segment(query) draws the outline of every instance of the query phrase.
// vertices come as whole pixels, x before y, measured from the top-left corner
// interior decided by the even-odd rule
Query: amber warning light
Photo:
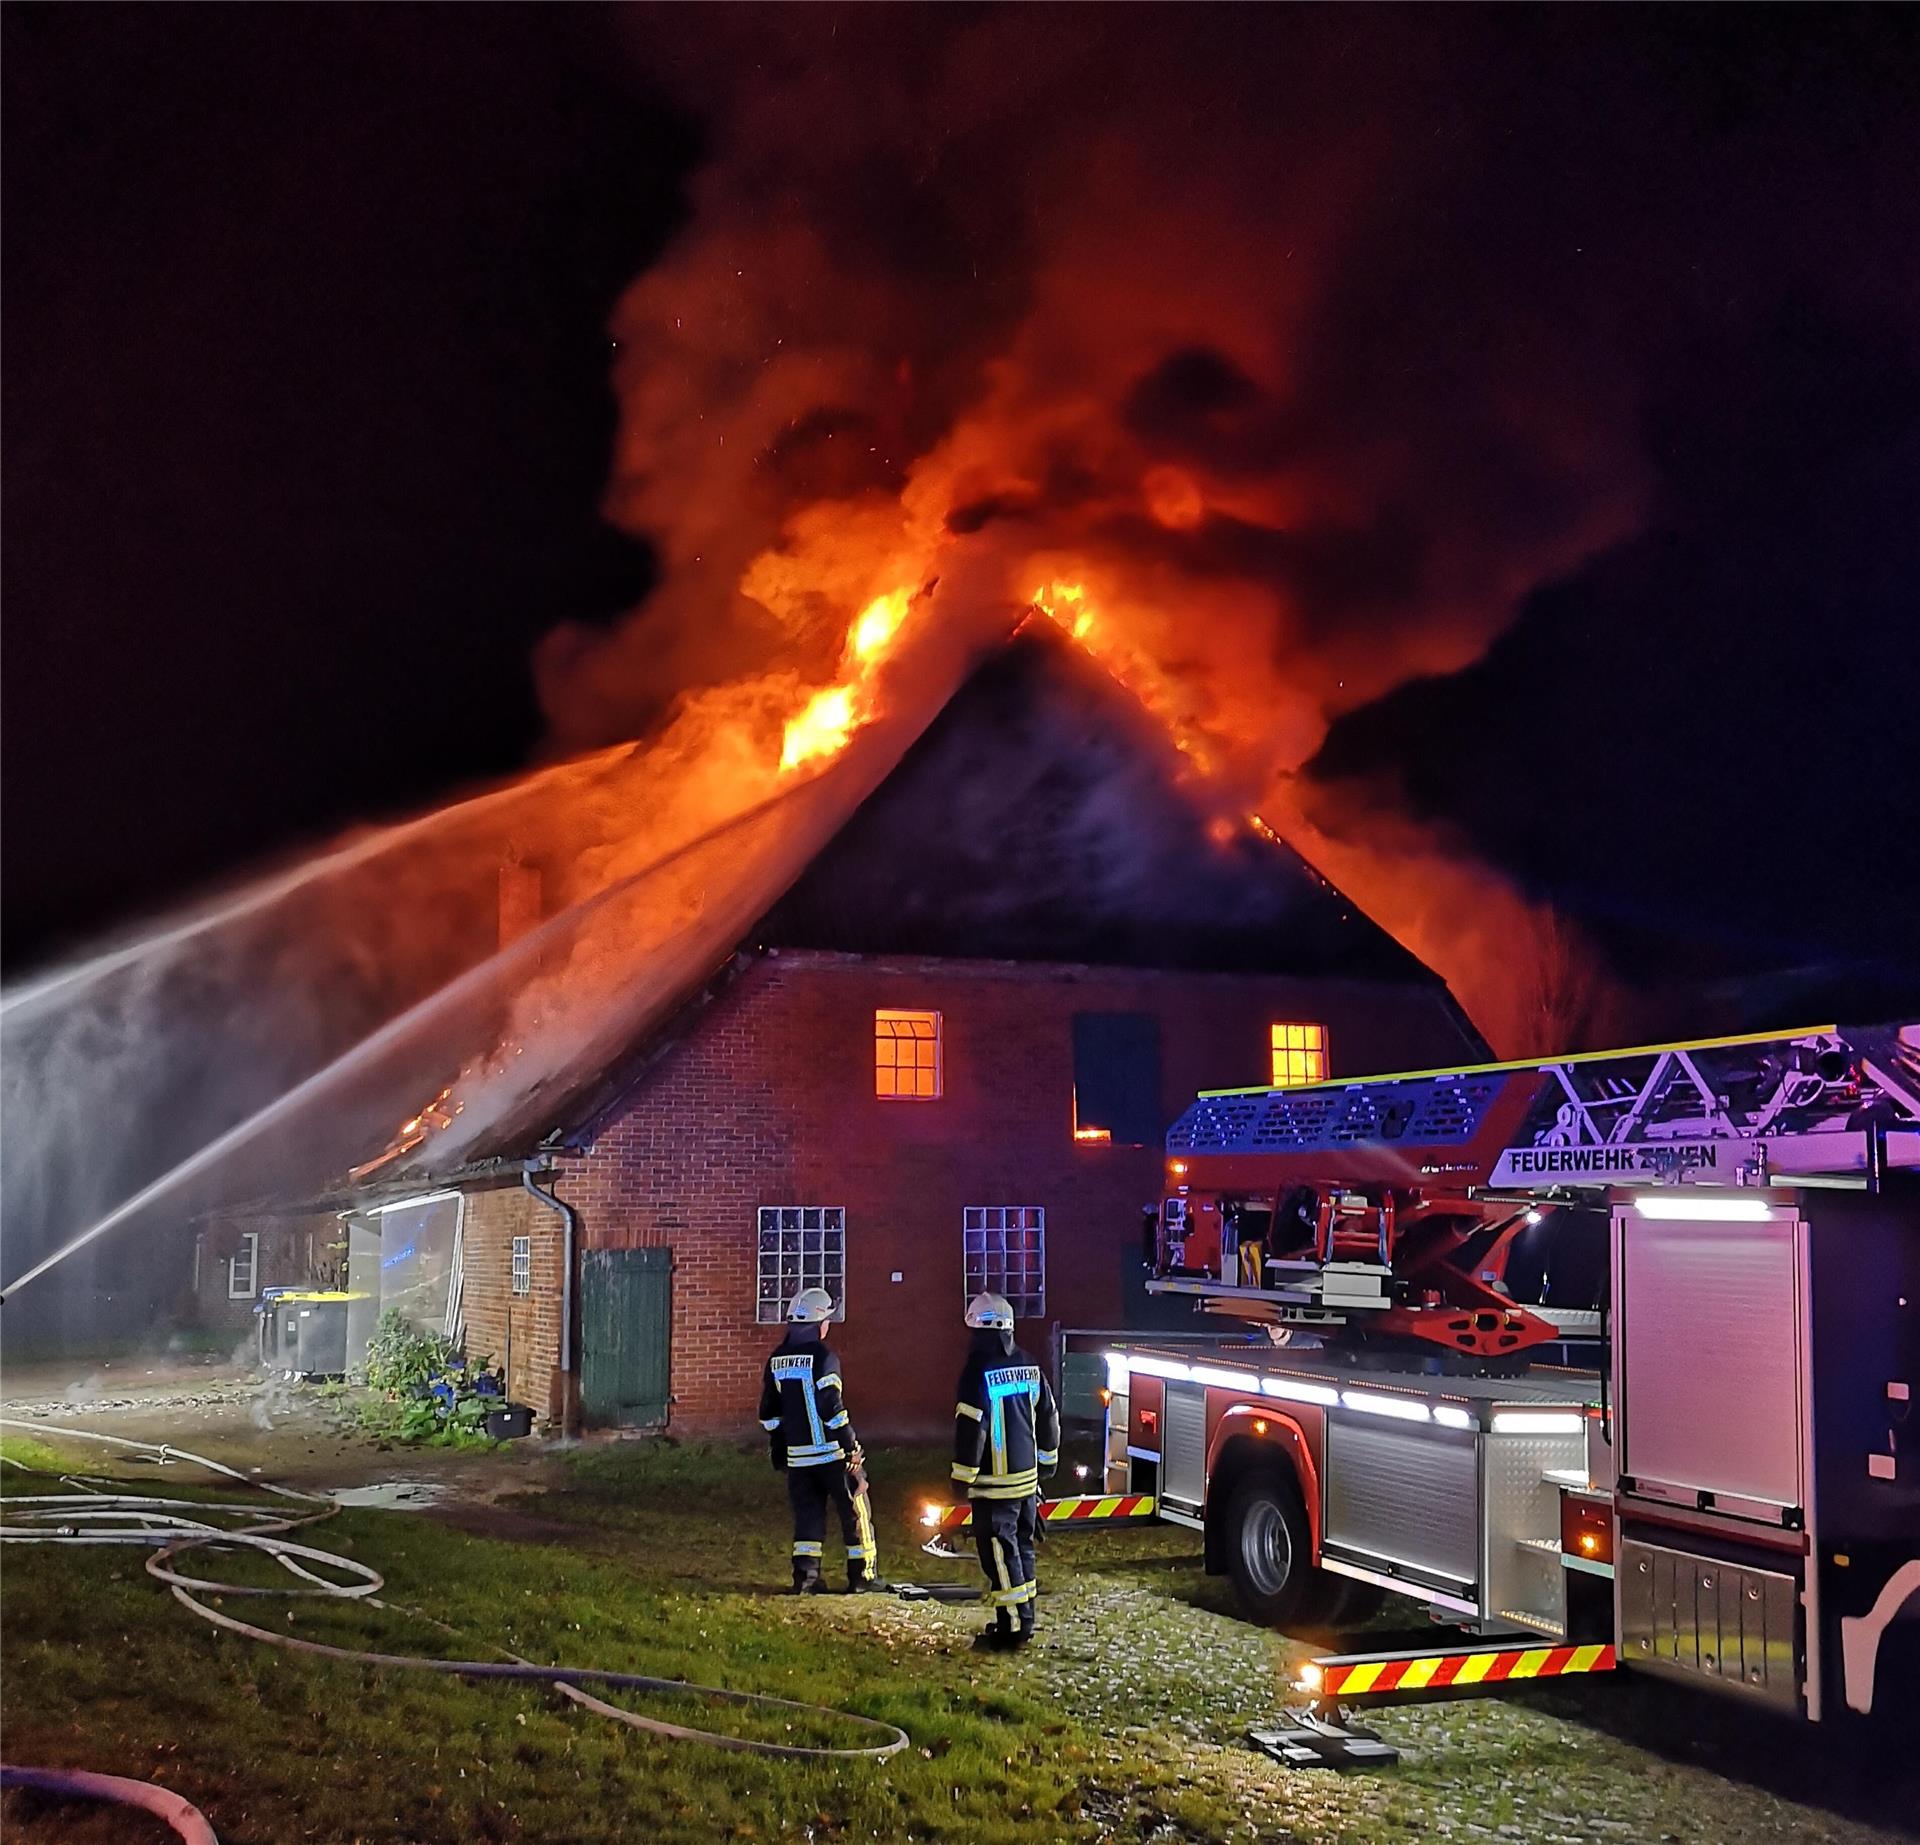
[[[1614,1561],[1611,1509],[1606,1502],[1568,1494],[1562,1497],[1561,1516],[1562,1551],[1566,1556],[1609,1566]]]

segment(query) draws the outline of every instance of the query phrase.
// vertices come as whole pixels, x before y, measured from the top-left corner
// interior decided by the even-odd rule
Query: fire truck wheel
[[[1269,1625],[1285,1624],[1297,1614],[1302,1596],[1318,1572],[1311,1567],[1309,1529],[1296,1489],[1274,1473],[1259,1472],[1240,1480],[1228,1503],[1225,1550],[1228,1572],[1240,1601],[1251,1615]]]

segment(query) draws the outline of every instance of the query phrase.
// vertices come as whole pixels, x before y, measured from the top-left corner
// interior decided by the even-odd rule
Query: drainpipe
[[[564,1407],[563,1423],[571,1434],[578,1417],[573,1355],[573,1291],[579,1223],[578,1210],[551,1191],[541,1188],[535,1181],[536,1163],[528,1160],[522,1168],[522,1186],[530,1197],[560,1215],[564,1228],[564,1241],[559,1364],[563,1377]]]

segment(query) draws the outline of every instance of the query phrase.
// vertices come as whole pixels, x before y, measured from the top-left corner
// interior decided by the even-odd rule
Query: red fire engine
[[[1153,1291],[1189,1298],[1220,1335],[1202,1344],[1126,1337],[1108,1351],[1107,1494],[1153,1499],[1156,1516],[1202,1531],[1209,1568],[1229,1574],[1250,1613],[1280,1622],[1347,1626],[1399,1594],[1458,1630],[1449,1645],[1323,1659],[1308,1686],[1333,1701],[1628,1666],[1711,1686],[1806,1718],[1873,1709],[1920,1643],[1920,1429],[1910,1421],[1920,1366],[1920,1025],[1817,1029],[1534,1062],[1201,1095],[1169,1132],[1166,1194],[1152,1222]]]

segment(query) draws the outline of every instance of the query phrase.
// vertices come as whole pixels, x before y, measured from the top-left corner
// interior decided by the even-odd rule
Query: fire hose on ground
[[[545,1684],[587,1710],[648,1734],[739,1752],[787,1760],[885,1760],[909,1744],[898,1726],[850,1711],[782,1697],[599,1668],[539,1665],[503,1648],[497,1660],[446,1659],[368,1651],[305,1640],[237,1619],[197,1600],[200,1595],[348,1600],[422,1620],[450,1634],[456,1630],[421,1611],[378,1599],[385,1580],[368,1565],[282,1536],[332,1517],[341,1509],[332,1498],[250,1478],[220,1462],[172,1446],[2,1416],[0,1426],[112,1445],[191,1464],[292,1503],[286,1515],[263,1517],[260,1504],[187,1500],[105,1490],[67,1475],[62,1483],[84,1488],[75,1493],[9,1495],[0,1500],[0,1542],[157,1546],[144,1567],[187,1610],[215,1627],[277,1648],[364,1666],[427,1671],[474,1680],[504,1680]],[[827,1719],[885,1738],[869,1744],[836,1746],[776,1743],[667,1722],[608,1703],[586,1688],[659,1693]],[[218,1845],[204,1814],[162,1788],[111,1776],[4,1767],[4,1784],[144,1806],[194,1845]],[[228,1583],[184,1574],[173,1565],[188,1551],[218,1547],[254,1550],[275,1562],[298,1582],[271,1587]],[[210,1512],[253,1517],[247,1525],[225,1527],[205,1521]],[[351,1578],[343,1582],[319,1573],[322,1568]]]

